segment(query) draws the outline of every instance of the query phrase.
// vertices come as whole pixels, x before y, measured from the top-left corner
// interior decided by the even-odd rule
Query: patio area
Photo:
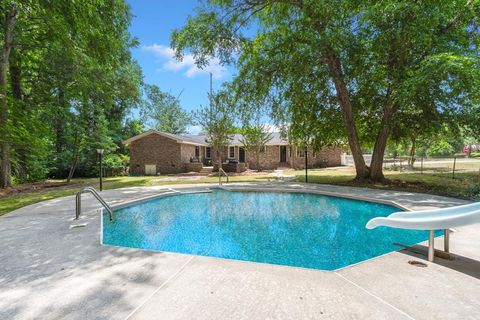
[[[0,217],[1,242],[0,253],[0,319],[251,319],[310,319],[314,318],[339,319],[351,318],[398,319],[480,319],[480,250],[479,224],[457,229],[450,237],[451,260],[436,257],[434,264],[426,261],[426,244],[416,246],[423,254],[409,250],[395,252],[335,271],[325,271],[230,260],[173,253],[156,252],[100,245],[100,225],[99,204],[89,195],[84,195],[82,207],[83,211],[79,222],[72,221],[75,215],[75,200],[73,196],[54,199],[25,207]],[[466,203],[462,200],[423,194],[322,185],[310,185],[298,183],[268,183],[261,186],[269,188],[284,187],[297,190],[310,188],[332,194],[392,200],[412,210],[451,206]],[[192,188],[196,185],[137,187],[103,191],[102,195],[108,203],[113,205],[165,192],[170,188]],[[419,267],[408,263],[413,260],[424,262],[428,267]],[[437,238],[436,249],[442,249],[442,238]],[[245,184],[241,185],[255,188],[258,184]],[[80,223],[86,226],[72,228]]]

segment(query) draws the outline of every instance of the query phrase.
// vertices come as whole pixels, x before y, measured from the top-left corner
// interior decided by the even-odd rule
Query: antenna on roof
[[[209,73],[210,77],[210,98],[209,96],[210,100],[210,111],[212,114],[213,110],[212,98],[213,96],[213,85],[212,74],[211,72]]]

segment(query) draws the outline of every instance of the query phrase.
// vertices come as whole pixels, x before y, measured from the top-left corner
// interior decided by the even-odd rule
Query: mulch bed
[[[13,194],[29,192],[37,191],[47,189],[59,188],[62,189],[66,187],[71,187],[79,184],[78,183],[56,182],[51,182],[45,181],[43,182],[27,183],[4,189],[0,189],[0,198],[2,198],[13,195]]]

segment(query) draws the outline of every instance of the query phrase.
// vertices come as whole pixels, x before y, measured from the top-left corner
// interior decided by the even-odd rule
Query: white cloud
[[[192,126],[188,126],[187,130],[189,134],[195,135],[199,135],[201,133],[202,129],[202,127],[198,125],[190,125]]]
[[[163,45],[157,44],[147,46],[142,46],[143,51],[152,53],[156,57],[163,61],[162,69],[175,72],[183,72],[188,78],[192,78],[199,74],[207,74],[211,72],[213,76],[213,78],[218,79],[222,78],[228,72],[226,67],[222,66],[218,58],[213,58],[209,60],[209,65],[201,69],[196,66],[193,55],[189,54],[184,55],[183,60],[178,62],[175,58],[173,49]]]

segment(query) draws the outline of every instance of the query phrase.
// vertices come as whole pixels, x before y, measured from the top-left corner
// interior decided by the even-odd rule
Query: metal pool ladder
[[[81,189],[76,195],[76,216],[75,220],[78,220],[81,212],[81,194],[84,193],[91,193],[102,205],[109,213],[109,217],[111,222],[113,219],[113,211],[112,209],[104,200],[93,187],[88,187]]]
[[[227,173],[221,168],[219,168],[219,185],[222,185],[222,173],[227,179],[227,184],[229,181],[229,177]]]

